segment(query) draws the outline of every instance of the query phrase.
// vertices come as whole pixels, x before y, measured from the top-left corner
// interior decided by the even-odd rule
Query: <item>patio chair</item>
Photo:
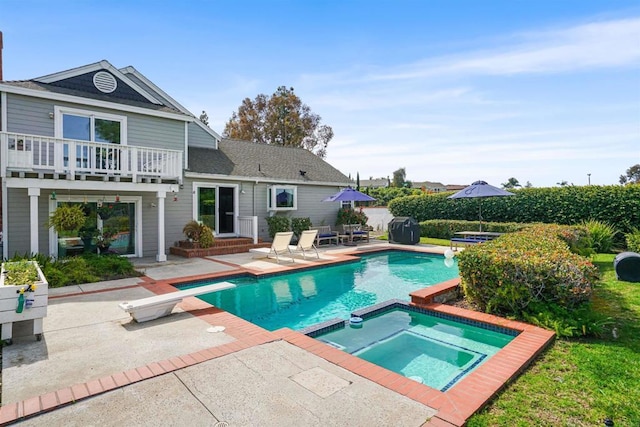
[[[367,227],[366,229],[360,224],[351,224],[349,225],[343,225],[343,227],[345,234],[350,235],[350,240],[353,242],[356,238],[360,241],[365,241],[369,242],[369,231]]]
[[[297,246],[289,246],[289,251],[292,253],[301,253],[306,260],[307,253],[311,253],[311,251],[315,251],[316,256],[319,260],[319,255],[316,247],[314,244],[319,230],[306,230],[302,232],[300,238],[299,238]]]
[[[325,226],[318,226],[308,228],[311,230],[317,230],[316,243],[315,243],[317,248],[322,242],[327,241],[331,244],[333,240],[337,246],[339,242],[339,235],[337,231],[332,231],[331,226],[327,225]]]
[[[263,255],[268,258],[271,256],[275,256],[276,261],[279,263],[279,256],[285,254],[291,254],[289,247],[293,234],[293,232],[279,232],[275,234],[271,247],[272,248],[256,248],[250,249],[251,253]],[[296,262],[293,259],[292,257],[292,262]]]

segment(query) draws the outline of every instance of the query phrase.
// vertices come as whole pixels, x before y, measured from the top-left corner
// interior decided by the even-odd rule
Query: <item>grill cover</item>
[[[420,239],[420,227],[417,221],[411,217],[396,217],[388,223],[389,238],[389,243],[410,244],[417,244]]]
[[[619,280],[631,282],[640,282],[640,254],[633,252],[622,252],[615,257],[614,262],[614,268]]]

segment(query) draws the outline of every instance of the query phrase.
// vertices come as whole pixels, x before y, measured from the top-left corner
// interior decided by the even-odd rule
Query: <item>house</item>
[[[425,182],[412,182],[412,188],[422,189],[427,192],[437,193],[447,191],[446,186],[439,182],[423,181]]]
[[[180,104],[133,67],[117,68],[105,60],[95,63],[29,80],[0,81],[0,177],[2,181],[2,211],[3,255],[6,259],[16,253],[40,253],[58,256],[84,250],[90,244],[79,231],[59,235],[47,225],[47,219],[60,203],[80,204],[87,215],[90,226],[102,232],[108,230],[114,236],[111,250],[130,257],[155,256],[157,261],[165,261],[171,245],[183,238],[182,227],[193,218],[211,225],[216,237],[251,237],[254,242],[269,236],[265,218],[269,215],[308,216],[315,222],[333,223],[339,206],[319,201],[351,183],[347,177],[310,152],[300,149],[270,146],[223,139]]]
[[[376,188],[386,188],[390,186],[390,182],[388,178],[381,178],[373,179],[372,177],[368,180],[361,180],[360,183],[360,188],[362,189],[367,188],[371,189]]]

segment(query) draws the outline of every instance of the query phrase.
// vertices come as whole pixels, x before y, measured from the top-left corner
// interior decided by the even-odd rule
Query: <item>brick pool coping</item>
[[[269,342],[283,340],[349,371],[438,411],[424,426],[435,427],[462,426],[468,418],[485,405],[502,389],[528,366],[554,339],[555,333],[527,324],[434,302],[439,296],[456,291],[460,279],[458,278],[411,293],[411,304],[423,308],[457,317],[462,317],[518,331],[519,335],[491,358],[444,393],[330,346],[303,334],[286,328],[271,332],[194,297],[185,298],[178,306],[182,309],[212,325],[225,326],[225,333],[235,338],[233,342],[160,361],[75,385],[24,400],[0,406],[0,425],[5,425],[68,405],[119,388]],[[239,268],[235,270],[171,280],[154,280],[145,276],[141,277],[142,282],[138,285],[158,294],[176,291],[174,285],[198,280],[220,278],[243,274],[262,274],[249,269]],[[319,261],[313,265],[328,265],[352,260],[356,255],[372,251],[362,251],[339,254],[334,261]],[[310,267],[306,265],[285,265],[267,274]],[[81,294],[106,292],[117,289],[106,289]],[[56,299],[79,295],[71,294],[52,297]],[[433,252],[428,249],[420,252]]]

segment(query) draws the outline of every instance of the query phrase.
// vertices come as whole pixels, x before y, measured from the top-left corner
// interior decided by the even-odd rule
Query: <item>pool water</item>
[[[319,340],[380,366],[442,391],[446,390],[487,360],[512,340],[514,336],[488,329],[430,315],[401,309],[393,310],[366,320],[357,328],[349,326],[315,337]]]
[[[258,278],[244,277],[226,280],[237,285],[236,288],[200,296],[202,300],[269,330],[286,327],[296,330],[335,318],[348,319],[352,311],[391,299],[409,300],[409,293],[459,276],[457,264],[447,268],[443,256],[404,251],[387,251],[363,256],[356,262]],[[205,282],[179,287],[183,289],[214,283],[224,280]]]

